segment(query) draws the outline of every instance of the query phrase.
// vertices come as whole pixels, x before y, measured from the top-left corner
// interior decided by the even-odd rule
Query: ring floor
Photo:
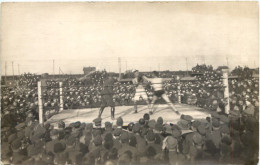
[[[89,108],[85,109],[78,109],[64,110],[48,119],[47,122],[49,122],[56,127],[57,127],[57,125],[58,121],[62,120],[65,122],[66,126],[70,124],[71,123],[79,121],[81,122],[90,123],[96,118],[97,118],[99,112],[99,108]],[[116,118],[120,117],[121,116],[122,117],[124,122],[124,126],[126,126],[131,122],[138,122],[140,118],[142,118],[145,113],[149,113],[149,109],[148,109],[147,105],[138,105],[138,113],[134,113],[134,107],[132,106],[116,106],[115,109],[115,120],[112,120],[111,117],[110,107],[105,108],[105,109],[102,115],[102,126],[103,128],[105,122],[108,121],[113,123],[113,125],[116,124]],[[180,119],[180,115],[177,115],[168,105],[164,104],[157,104],[159,105],[155,105],[156,109],[153,115],[150,115],[150,119],[155,119],[156,121],[158,117],[162,117],[164,121],[164,123],[177,123]],[[176,107],[180,113],[180,114],[189,115],[193,117],[193,119],[205,119],[209,114],[206,110],[195,106],[183,104],[175,104]]]

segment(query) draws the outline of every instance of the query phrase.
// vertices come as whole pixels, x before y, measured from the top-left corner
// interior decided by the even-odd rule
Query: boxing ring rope
[[[64,92],[63,88],[66,87],[85,87],[88,85],[75,85],[65,86],[64,87],[63,82],[59,82],[57,86],[52,87],[48,86],[43,86],[40,80],[37,84],[38,92],[38,97],[39,117],[39,121],[40,123],[44,123],[44,117],[43,102],[43,98],[52,97],[52,98],[57,97],[59,97],[59,102],[57,108],[58,106],[58,112],[62,112],[64,109]],[[222,82],[225,88],[224,93],[224,99],[227,99],[227,104],[225,108],[226,114],[228,114],[230,109],[229,101],[229,97],[228,78],[228,69],[223,69],[222,71],[223,75]],[[59,89],[59,94],[54,96],[47,96],[47,97],[42,95],[42,88],[50,89],[54,88]],[[180,103],[181,103],[181,95],[182,97],[181,90],[181,82],[178,76],[177,77],[177,83],[176,81],[174,85],[177,85],[177,89],[176,87],[177,93],[177,102]],[[123,93],[126,94],[126,93],[131,94],[134,92],[133,91],[129,92],[123,91],[125,92],[117,92],[109,93],[109,95],[112,94],[119,94]],[[98,92],[97,94],[100,95],[106,95],[106,93],[104,94],[102,94]],[[125,84],[121,84],[123,85],[113,85],[116,86],[124,86]],[[126,84],[126,85],[130,86],[133,85],[134,87],[134,84]],[[66,92],[75,92],[73,91],[67,90]],[[167,82],[167,84],[171,84],[171,82]],[[162,84],[160,83],[155,83],[158,84]],[[135,92],[133,93],[138,93],[139,92]]]

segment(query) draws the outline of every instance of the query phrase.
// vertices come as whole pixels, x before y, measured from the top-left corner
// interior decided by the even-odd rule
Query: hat
[[[192,139],[195,144],[198,145],[202,145],[204,143],[203,139],[201,135],[197,133],[194,134]]]
[[[190,121],[194,119],[189,115],[181,115],[181,119],[191,122]]]
[[[115,137],[116,136],[120,136],[122,132],[123,131],[119,128],[116,128],[113,133]]]
[[[145,120],[142,118],[139,119],[139,124],[142,125],[146,124],[145,123]]]
[[[133,122],[132,122],[128,124],[128,130],[131,131],[133,130],[134,124]]]
[[[155,135],[152,131],[148,131],[148,132],[146,136],[147,141],[154,141],[155,139]]]
[[[177,122],[177,125],[183,130],[188,130],[189,128],[189,122],[186,120],[181,119],[181,120]]]
[[[106,123],[105,121],[105,129],[112,128],[112,123],[111,123],[107,121]]]
[[[93,141],[93,143],[97,146],[102,145],[102,140],[101,136],[96,136]]]
[[[145,113],[143,117],[143,118],[145,121],[149,121],[150,117],[151,116],[147,113]]]
[[[120,116],[118,119],[117,117],[116,125],[118,126],[122,126],[123,124],[123,120]]]
[[[94,122],[96,127],[101,127],[101,123],[102,119],[99,117],[93,120],[93,122]]]
[[[169,150],[171,149],[175,149],[176,148],[178,143],[177,139],[171,136],[168,136],[166,140],[166,145]]]
[[[156,123],[155,128],[156,131],[163,131],[163,125],[159,123]]]
[[[149,120],[148,124],[149,128],[154,129],[155,129],[156,122],[153,118],[152,120]]]
[[[215,118],[213,118],[212,121],[212,126],[216,128],[218,128],[220,125],[219,120]]]
[[[140,133],[140,130],[141,128],[139,123],[136,123],[133,127],[133,132],[136,133]]]
[[[158,117],[157,122],[157,123],[162,124],[163,124],[163,118],[162,117]]]
[[[201,124],[200,121],[196,120],[192,122],[192,126],[197,129]]]

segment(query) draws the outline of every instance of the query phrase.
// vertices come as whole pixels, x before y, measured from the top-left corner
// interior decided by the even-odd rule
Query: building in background
[[[83,71],[85,75],[93,71],[96,71],[96,67],[85,67],[84,66]]]

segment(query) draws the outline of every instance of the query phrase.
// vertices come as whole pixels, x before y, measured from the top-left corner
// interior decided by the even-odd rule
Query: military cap
[[[140,133],[141,127],[139,123],[136,123],[133,127],[133,132],[136,133]]]
[[[81,123],[82,122],[78,121],[74,123],[74,127],[76,128],[80,128],[81,124]]]
[[[117,117],[116,125],[118,126],[122,126],[123,124],[123,120],[120,116],[118,119]]]
[[[120,136],[122,132],[123,131],[119,128],[118,128],[114,130],[114,133],[113,131],[114,136]]]
[[[181,119],[185,120],[189,122],[190,122],[194,119],[189,115],[181,115]]]
[[[146,136],[147,141],[154,141],[155,139],[155,134],[150,130],[149,130]]]
[[[17,139],[17,135],[18,134],[14,133],[10,135],[9,134],[8,140],[9,145],[10,144]]]
[[[192,122],[192,126],[197,129],[201,124],[200,121],[196,120]]]
[[[20,139],[16,139],[12,142],[11,146],[12,150],[16,150],[20,148],[22,144],[21,143]]]
[[[60,153],[64,151],[65,149],[64,145],[62,143],[58,142],[59,143],[55,143],[53,147],[54,154],[55,153]]]
[[[155,128],[156,131],[163,131],[163,125],[159,123],[156,123]]]
[[[166,143],[167,148],[170,150],[171,149],[175,149],[176,148],[178,143],[177,139],[171,136],[167,136]]]
[[[189,122],[186,120],[181,119],[181,120],[177,122],[177,125],[183,130],[185,130],[189,129]]]
[[[112,128],[112,123],[111,123],[107,121],[106,123],[105,121],[105,127],[106,129],[111,128]]]
[[[204,125],[200,125],[197,129],[199,134],[202,134],[200,135],[205,136],[206,132],[206,129]]]
[[[143,118],[145,121],[149,121],[150,117],[151,116],[147,113],[145,113],[143,117]]]
[[[197,145],[201,145],[205,143],[204,142],[203,139],[201,135],[197,133],[195,133],[192,138],[193,142]]]
[[[212,122],[212,126],[216,128],[218,128],[220,125],[219,120],[214,118],[213,118]]]
[[[93,141],[93,143],[97,146],[102,145],[102,140],[101,136],[96,136]]]
[[[50,131],[50,135],[53,136],[55,136],[59,134],[59,131],[55,129],[54,129]]]
[[[139,119],[139,124],[142,125],[146,124],[145,123],[145,120],[142,118]]]
[[[134,124],[135,123],[131,122],[128,124],[128,128],[126,128],[130,131],[132,131],[134,126]]]
[[[155,129],[156,122],[153,118],[152,120],[149,120],[148,124],[149,128],[154,129]]]
[[[101,127],[101,123],[102,119],[99,117],[93,120],[93,122],[94,122],[96,127]]]
[[[65,128],[65,124],[61,119],[58,123],[58,128]]]
[[[162,117],[158,117],[157,122],[158,123],[162,125],[163,123],[163,118]]]

